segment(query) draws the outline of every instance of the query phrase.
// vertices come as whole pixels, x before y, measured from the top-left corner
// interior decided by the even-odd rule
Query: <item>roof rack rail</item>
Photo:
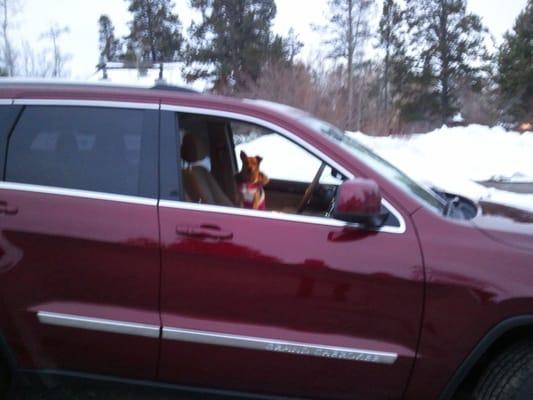
[[[163,90],[181,92],[195,93],[200,94],[201,92],[191,88],[182,86],[178,86],[166,84],[157,84],[150,88],[156,90]]]

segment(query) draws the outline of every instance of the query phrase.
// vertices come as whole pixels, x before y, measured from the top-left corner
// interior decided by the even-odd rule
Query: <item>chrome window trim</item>
[[[158,103],[127,102],[119,101],[95,100],[64,99],[63,99],[13,99],[13,105],[35,105],[58,106],[74,106],[97,107],[122,108],[136,109],[159,110],[160,107]]]
[[[254,217],[292,222],[296,222],[319,225],[344,228],[344,227],[368,229],[359,224],[347,222],[332,218],[286,213],[273,211],[265,211],[232,207],[213,205],[202,203],[193,203],[180,201],[164,200],[159,200],[159,207],[196,211],[226,214],[242,216]],[[374,231],[389,233],[401,233],[405,232],[405,227],[384,226]],[[383,199],[384,205],[389,204]],[[392,213],[395,208],[390,208]]]
[[[37,311],[37,317],[40,323],[50,325],[73,328],[130,335],[140,336],[159,339],[160,335],[160,326],[148,324],[120,321],[108,319],[88,317],[76,315],[42,311]]]
[[[0,99],[0,105],[13,105],[13,100],[11,99]]]
[[[46,186],[22,183],[0,181],[0,189],[30,192],[35,193],[49,194],[70,197],[74,197],[88,199],[102,200],[141,205],[153,206],[157,206],[157,199],[126,195],[108,193],[75,189],[71,189],[59,187]]]
[[[243,121],[259,125],[269,129],[286,137],[295,142],[349,178],[354,178],[352,174],[332,159],[308,143],[284,128],[259,118],[237,113],[213,109],[150,103],[140,103],[117,101],[58,99],[14,99],[11,104],[34,105],[90,106],[99,107],[146,109],[158,110],[215,116]],[[201,210],[236,215],[245,215],[271,218],[330,226],[358,226],[346,222],[324,217],[314,217],[291,214],[269,213],[219,206],[195,205],[201,208],[193,208],[195,203],[190,203],[175,201],[160,201],[164,206],[173,208]],[[34,190],[38,192],[108,200],[120,201],[132,203],[153,205],[152,201],[147,204],[147,199],[131,196],[114,195],[105,193],[46,187],[45,186],[21,184],[19,185],[34,186],[40,188],[47,188],[46,191]],[[401,213],[387,200],[383,198],[383,204],[396,218],[399,222],[399,226],[385,226],[375,230],[381,232],[401,234],[406,231],[406,223]],[[78,192],[78,195],[62,193],[63,191]],[[33,191],[29,189],[22,189],[18,190]],[[89,194],[82,196],[82,192]]]
[[[237,113],[211,109],[163,104],[160,110],[165,111],[195,114],[214,116],[242,121],[255,124],[266,128],[285,137],[298,144],[315,156],[340,172],[349,179],[355,177],[351,173],[342,166],[319,150],[289,131],[277,125],[261,119],[254,117]],[[357,224],[352,224],[330,218],[268,212],[202,204],[189,203],[177,201],[160,200],[160,205],[165,207],[223,213],[235,215],[243,215],[308,223],[330,226],[338,226],[343,227],[350,226],[357,227]],[[381,232],[403,234],[406,230],[406,224],[404,219],[400,212],[387,200],[383,198],[383,204],[396,218],[399,222],[399,226],[385,226],[375,230]]]
[[[399,354],[387,352],[373,351],[354,348],[322,345],[300,342],[248,336],[206,331],[164,327],[162,328],[162,339],[212,345],[224,346],[256,350],[285,353],[297,355],[311,356],[347,360],[392,365],[397,359]]]

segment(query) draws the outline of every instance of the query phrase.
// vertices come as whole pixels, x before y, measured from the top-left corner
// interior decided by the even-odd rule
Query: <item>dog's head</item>
[[[240,151],[240,156],[242,163],[242,168],[241,173],[243,178],[247,181],[251,182],[255,182],[259,180],[260,172],[260,164],[263,158],[259,156],[249,157],[247,155],[244,151]]]

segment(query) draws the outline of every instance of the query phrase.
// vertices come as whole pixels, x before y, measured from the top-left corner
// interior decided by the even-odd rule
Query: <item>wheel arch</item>
[[[502,321],[489,330],[460,365],[449,380],[445,388],[441,393],[438,400],[449,400],[454,395],[461,385],[479,366],[485,356],[498,351],[511,342],[519,338],[525,337],[527,333],[533,331],[533,315],[523,315],[509,318]]]

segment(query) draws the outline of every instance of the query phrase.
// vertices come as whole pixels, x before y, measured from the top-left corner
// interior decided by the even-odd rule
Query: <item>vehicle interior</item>
[[[239,197],[236,177],[242,167],[240,152],[244,150],[249,157],[261,156],[260,171],[268,177],[269,181],[264,187],[266,210],[270,211],[328,217],[333,206],[337,187],[346,178],[312,154],[286,137],[262,127],[248,123],[217,117],[184,114],[178,117],[179,135],[181,142],[180,155],[183,187],[186,201],[232,207],[243,207]]]

